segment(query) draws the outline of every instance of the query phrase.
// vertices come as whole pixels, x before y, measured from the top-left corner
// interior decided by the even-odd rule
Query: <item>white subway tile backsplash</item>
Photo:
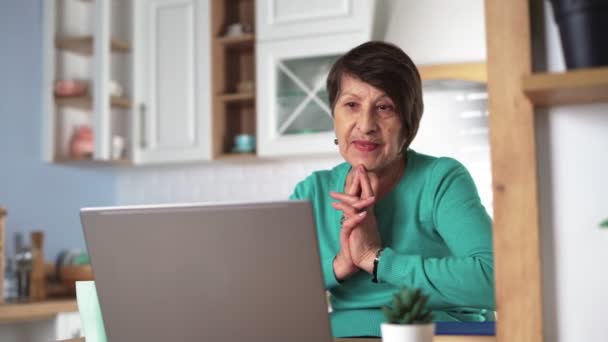
[[[185,165],[150,167],[127,169],[123,169],[118,172],[117,191],[117,204],[122,205],[198,202],[253,201],[263,201],[287,199],[297,183],[316,170],[329,169],[343,161],[339,156],[331,157],[251,162],[243,163],[208,163],[193,165]]]

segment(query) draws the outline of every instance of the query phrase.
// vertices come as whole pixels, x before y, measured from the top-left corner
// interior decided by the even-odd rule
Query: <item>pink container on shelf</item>
[[[56,96],[61,97],[69,97],[82,96],[87,94],[88,88],[88,82],[83,80],[56,80],[54,86],[54,92]]]
[[[74,129],[69,142],[69,154],[70,158],[77,159],[83,159],[92,158],[94,147],[94,141],[93,130],[88,126],[79,126]]]

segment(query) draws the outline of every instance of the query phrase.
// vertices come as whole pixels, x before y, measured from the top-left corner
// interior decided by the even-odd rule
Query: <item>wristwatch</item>
[[[373,274],[372,282],[377,283],[378,283],[377,274],[378,265],[380,258],[382,252],[384,248],[380,248],[376,253],[376,255],[373,262],[373,271],[372,276]]]

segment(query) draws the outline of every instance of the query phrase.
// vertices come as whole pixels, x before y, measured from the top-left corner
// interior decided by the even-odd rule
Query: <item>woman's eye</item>
[[[389,113],[394,111],[394,110],[393,106],[384,104],[382,104],[377,106],[378,110],[382,112],[383,113]]]
[[[352,109],[356,108],[358,104],[355,102],[354,102],[350,101],[352,102],[347,102],[346,101],[345,106],[350,108]]]

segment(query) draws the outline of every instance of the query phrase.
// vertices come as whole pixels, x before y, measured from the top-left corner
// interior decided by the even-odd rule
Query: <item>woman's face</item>
[[[392,100],[382,91],[354,77],[344,75],[341,81],[341,88],[334,107],[334,123],[336,136],[339,142],[339,150],[344,159],[353,166],[364,165],[367,170],[376,172],[381,171],[402,156],[400,152],[403,143],[402,124],[400,117]]]

